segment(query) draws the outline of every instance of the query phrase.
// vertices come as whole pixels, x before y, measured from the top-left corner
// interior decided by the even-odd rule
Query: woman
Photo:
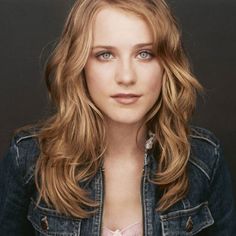
[[[218,139],[207,129],[188,125],[196,104],[196,92],[204,90],[191,73],[187,59],[182,49],[180,34],[176,22],[164,0],[145,1],[141,0],[81,0],[76,1],[69,15],[59,42],[46,67],[46,79],[51,98],[57,110],[54,115],[39,125],[17,132],[12,141],[8,154],[1,163],[0,235],[7,235],[146,235],[235,235],[235,212],[230,177]]]

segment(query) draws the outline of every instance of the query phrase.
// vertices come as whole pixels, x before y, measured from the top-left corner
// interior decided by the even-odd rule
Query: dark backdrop
[[[46,87],[42,78],[42,66],[50,48],[60,34],[64,20],[73,2],[72,0],[42,0],[38,1],[26,0],[0,0],[0,112],[0,156],[3,156],[6,152],[12,132],[16,128],[36,121],[46,116],[49,110]],[[206,89],[207,93],[204,100],[199,97],[196,112],[191,123],[210,129],[221,141],[224,148],[224,153],[231,172],[235,192],[236,186],[236,147],[235,143],[236,137],[236,74],[235,70],[236,62],[235,56],[236,50],[236,33],[235,29],[236,17],[236,0],[168,0],[182,28],[184,43],[195,74]]]

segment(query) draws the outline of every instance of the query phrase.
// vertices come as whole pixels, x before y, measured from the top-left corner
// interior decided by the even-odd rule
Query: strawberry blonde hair
[[[98,203],[91,199],[81,183],[93,178],[102,164],[107,145],[107,141],[104,117],[100,110],[95,106],[89,97],[84,71],[84,67],[89,56],[92,45],[92,37],[94,21],[98,12],[103,8],[108,6],[128,12],[141,18],[147,22],[153,34],[154,44],[154,50],[164,69],[161,93],[155,104],[146,115],[144,125],[155,133],[155,145],[159,147],[160,153],[155,157],[158,162],[158,167],[154,176],[151,180],[153,184],[158,185],[163,191],[156,210],[164,211],[185,196],[188,188],[188,180],[186,168],[190,153],[189,131],[189,121],[195,109],[197,92],[204,89],[191,73],[189,63],[183,49],[180,32],[177,22],[164,0],[78,0],[74,4],[65,23],[63,31],[55,49],[47,62],[45,76],[50,98],[55,107],[55,113],[44,121],[41,128],[37,134],[41,151],[36,166],[35,182],[39,193],[38,203],[42,198],[48,205],[53,205],[58,212],[80,218],[88,217],[96,211]],[[85,209],[94,209],[89,211]]]

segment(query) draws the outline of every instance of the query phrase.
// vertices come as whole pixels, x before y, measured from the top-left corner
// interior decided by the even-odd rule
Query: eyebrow
[[[93,49],[100,48],[115,49],[115,47],[114,46],[106,45],[95,45],[95,46],[91,48]],[[133,46],[133,48],[137,49],[135,48],[141,48],[141,47],[153,45],[153,43],[151,42],[149,43],[140,43]]]

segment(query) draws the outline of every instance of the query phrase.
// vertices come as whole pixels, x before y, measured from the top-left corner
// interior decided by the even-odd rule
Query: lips
[[[129,93],[131,94],[118,93],[120,94],[117,94],[110,97],[116,98],[120,98],[118,97],[123,98],[129,98],[136,97],[140,97],[140,95],[134,94]]]
[[[135,103],[141,96],[142,95],[132,94],[120,94],[122,93],[111,96],[115,101],[121,104],[125,104],[126,105]]]

